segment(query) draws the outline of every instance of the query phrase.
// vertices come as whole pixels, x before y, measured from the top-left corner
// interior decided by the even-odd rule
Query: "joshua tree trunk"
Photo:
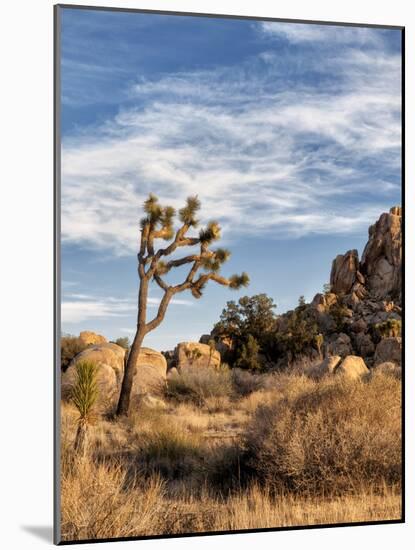
[[[138,316],[137,331],[131,347],[125,367],[117,409],[116,416],[127,416],[129,409],[131,393],[139,356],[144,338],[146,334],[157,327],[163,320],[169,303],[173,294],[171,290],[166,291],[160,304],[157,315],[151,322],[146,323],[147,302],[149,281],[146,277],[142,277],[140,284],[138,310]]]
[[[126,416],[128,413],[131,393],[136,367],[142,344],[144,338],[146,333],[146,317],[148,290],[149,281],[145,278],[141,278],[140,283],[138,306],[137,331],[130,349],[126,363],[121,388],[120,396],[117,408],[117,416],[122,415]]]
[[[144,329],[139,328],[134,339],[126,364],[121,389],[120,396],[117,408],[117,415],[127,415],[129,408],[131,392],[137,363],[145,333]]]

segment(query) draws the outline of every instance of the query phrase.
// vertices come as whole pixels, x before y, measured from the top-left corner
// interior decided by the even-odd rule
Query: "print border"
[[[332,21],[310,20],[210,13],[189,12],[81,5],[75,4],[55,4],[53,8],[54,46],[53,50],[54,84],[53,128],[54,144],[53,158],[54,168],[54,215],[53,219],[54,229],[54,355],[54,456],[53,460],[54,470],[54,483],[53,500],[54,506],[53,539],[54,545],[64,545],[158,539],[183,538],[232,534],[307,530],[316,529],[405,523],[405,466],[405,327],[405,156],[405,26],[355,23]],[[351,27],[401,30],[401,172],[402,214],[402,388],[402,494],[401,519],[385,520],[281,527],[172,534],[153,535],[66,541],[61,540],[60,481],[61,476],[60,461],[60,375],[61,289],[61,103],[61,74],[60,69],[61,37],[60,14],[63,9],[123,12],[225,19],[248,20]]]

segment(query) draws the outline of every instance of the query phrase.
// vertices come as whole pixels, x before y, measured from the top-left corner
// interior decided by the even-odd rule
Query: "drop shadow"
[[[50,526],[25,525],[20,527],[25,531],[42,540],[49,543],[53,543],[53,528],[54,527]]]

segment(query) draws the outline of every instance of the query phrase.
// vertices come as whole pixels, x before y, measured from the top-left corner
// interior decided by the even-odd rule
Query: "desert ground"
[[[316,380],[301,374],[254,375],[244,372],[218,371],[212,368],[176,375],[166,387],[164,396],[137,407],[129,418],[119,421],[98,417],[92,427],[86,455],[80,457],[72,450],[78,412],[70,403],[62,406],[62,532],[64,540],[71,540],[292,526],[399,519],[401,515],[400,475],[401,471],[401,383],[394,373],[373,373],[363,380],[349,381],[342,378]]]

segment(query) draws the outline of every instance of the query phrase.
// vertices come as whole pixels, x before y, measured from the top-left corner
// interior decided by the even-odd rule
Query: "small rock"
[[[333,374],[333,373],[338,365],[341,361],[341,357],[337,355],[333,356],[330,356],[326,357],[322,363],[318,366],[317,371],[320,376],[328,375],[329,374]]]
[[[402,337],[389,337],[381,340],[378,344],[376,348],[375,357],[375,366],[385,362],[392,362],[398,365],[401,365],[402,359]]]
[[[363,318],[359,319],[352,324],[351,329],[354,333],[366,332],[367,328],[367,323],[362,319]]]
[[[355,380],[360,378],[370,372],[365,363],[363,359],[360,356],[348,355],[342,362],[335,370],[335,374],[347,377],[348,379]]]

